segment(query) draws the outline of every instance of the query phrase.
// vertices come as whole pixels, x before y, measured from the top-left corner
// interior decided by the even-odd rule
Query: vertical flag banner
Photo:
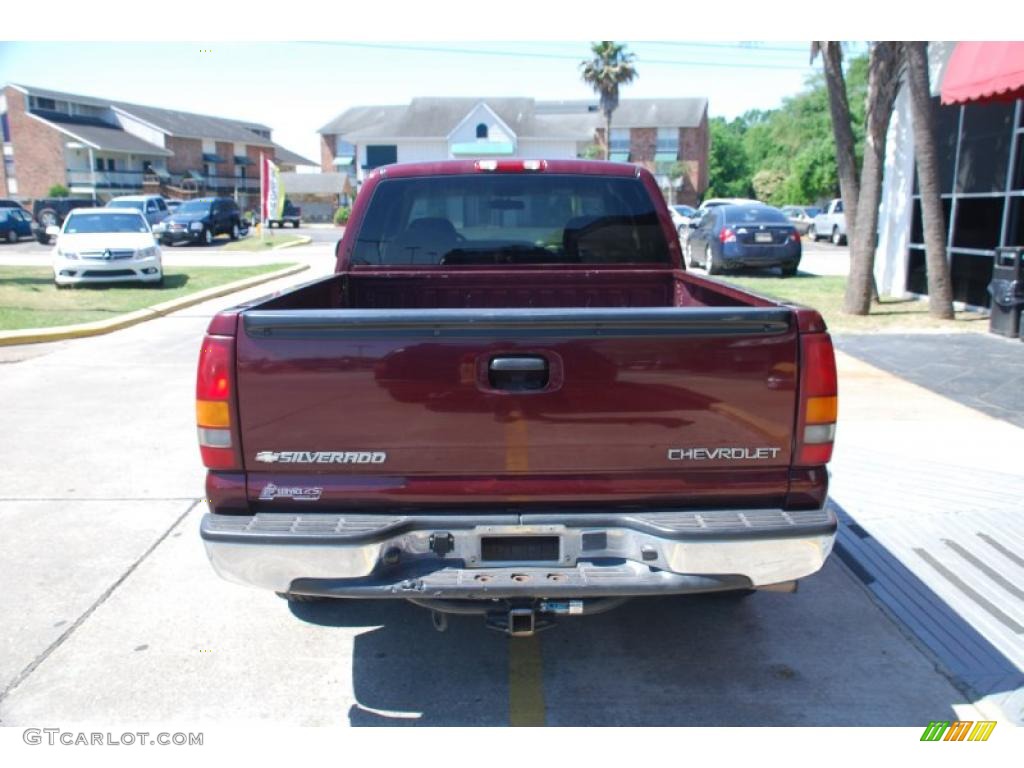
[[[283,216],[284,202],[284,190],[281,183],[279,168],[266,155],[262,155],[261,172],[261,218],[264,223],[270,219],[278,220]]]

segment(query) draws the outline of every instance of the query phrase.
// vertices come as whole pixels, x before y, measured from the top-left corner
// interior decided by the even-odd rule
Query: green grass
[[[263,252],[288,243],[298,242],[302,240],[302,236],[276,232],[267,235],[266,241],[262,239],[255,233],[245,238],[225,244],[221,250],[232,251]]]
[[[726,276],[719,279],[767,297],[795,302],[818,310],[824,318],[830,330],[835,333],[853,333],[879,331],[895,331],[939,330],[950,332],[969,331],[986,332],[988,327],[988,319],[977,312],[957,312],[955,320],[940,320],[929,317],[927,300],[883,298],[880,303],[873,303],[868,316],[856,316],[844,314],[842,308],[846,278],[839,276],[815,276],[802,273],[790,278],[781,278],[776,276],[742,277]]]
[[[217,267],[172,268],[165,270],[163,287],[150,287],[131,284],[90,285],[58,290],[54,284],[52,270],[47,268],[0,266],[0,330],[50,327],[103,320],[217,286],[291,266],[285,263],[255,266],[221,268]]]

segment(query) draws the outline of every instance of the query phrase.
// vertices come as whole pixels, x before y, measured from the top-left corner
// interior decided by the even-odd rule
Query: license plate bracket
[[[512,535],[510,536],[481,536],[481,562],[557,562],[560,558],[560,536]]]

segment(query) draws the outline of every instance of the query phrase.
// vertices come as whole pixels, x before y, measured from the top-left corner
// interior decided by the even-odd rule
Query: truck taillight
[[[831,459],[837,417],[837,377],[834,353],[830,336],[826,333],[810,333],[800,335],[801,352],[799,394],[796,439],[795,466],[821,466]]]
[[[240,465],[232,416],[234,339],[229,337],[208,335],[204,338],[198,365],[196,392],[196,420],[201,455],[204,465],[211,469],[237,469]]]
[[[736,242],[736,235],[734,231],[728,228],[720,230],[719,237],[721,243],[725,243]]]

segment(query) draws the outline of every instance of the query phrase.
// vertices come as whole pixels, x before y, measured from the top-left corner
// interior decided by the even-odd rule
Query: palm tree
[[[904,47],[907,79],[910,93],[918,185],[921,193],[922,219],[925,246],[930,315],[948,320],[954,318],[950,272],[946,256],[946,231],[941,199],[941,184],[939,174],[939,163],[930,93],[927,42],[905,42]]]
[[[626,51],[626,46],[609,41],[593,42],[591,48],[594,58],[581,62],[580,66],[582,79],[599,95],[601,110],[605,119],[605,134],[604,151],[605,159],[609,158],[612,115],[619,103],[619,86],[630,83],[637,78],[638,73],[634,64],[635,55]]]
[[[865,315],[869,313],[872,298],[877,298],[873,271],[885,154],[886,136],[902,76],[904,60],[901,41],[880,41],[872,44],[869,59],[868,88],[866,103],[864,156],[858,180],[853,152],[853,133],[841,64],[841,49],[837,41],[812,42],[812,60],[817,53],[822,53],[829,96],[833,133],[836,143],[838,169],[847,227],[850,256],[850,269],[844,299],[843,311],[848,314]]]
[[[842,47],[839,41],[813,41],[811,45],[811,61],[820,53],[822,58],[828,93],[831,119],[836,147],[837,165],[840,191],[844,206],[844,212],[848,233],[855,231],[859,185],[854,139],[845,79],[842,67]]]
[[[869,313],[872,298],[877,295],[874,278],[874,260],[877,243],[877,230],[881,197],[887,133],[902,77],[904,60],[901,41],[880,41],[872,44],[869,60],[868,87],[865,126],[864,156],[861,169],[860,186],[854,231],[848,237],[850,256],[850,270],[845,293],[843,311],[848,314],[865,315]]]

